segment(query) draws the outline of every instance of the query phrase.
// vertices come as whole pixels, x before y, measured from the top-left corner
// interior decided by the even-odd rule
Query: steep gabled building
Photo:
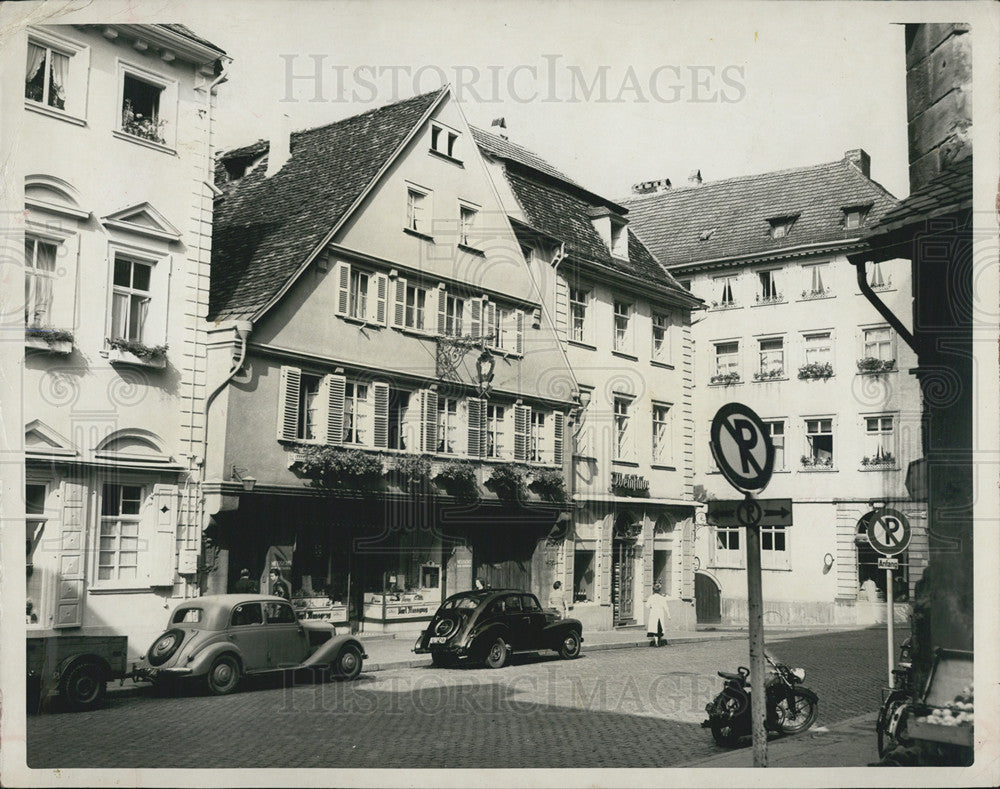
[[[571,593],[572,615],[583,620],[585,629],[606,629],[644,621],[643,604],[657,581],[670,599],[674,627],[694,626],[693,542],[697,504],[692,497],[694,472],[691,313],[701,302],[679,286],[630,229],[627,209],[584,188],[533,153],[503,137],[474,128],[475,139],[491,167],[503,204],[526,256],[540,272],[540,289],[573,375],[562,388],[579,391],[581,411],[572,426],[572,465],[573,517],[566,530],[558,573]]]
[[[776,451],[775,473],[762,497],[792,500],[792,513],[785,523],[762,529],[763,586],[767,621],[777,624],[884,622],[886,575],[866,537],[868,512],[882,504],[903,511],[913,527],[914,538],[897,574],[895,599],[907,600],[927,558],[926,505],[909,500],[905,484],[907,465],[921,455],[920,391],[910,372],[916,357],[891,326],[863,297],[846,256],[861,248],[860,236],[893,209],[897,201],[869,177],[870,160],[865,151],[853,150],[838,162],[703,183],[699,172],[682,188],[669,188],[666,183],[640,184],[626,201],[634,228],[656,257],[709,308],[695,327],[696,481],[708,499],[739,499],[718,471],[708,449],[710,420],[720,406],[733,400],[748,404],[767,422]],[[700,621],[746,622],[745,544],[735,522],[710,521],[699,533],[696,548],[700,568],[695,578]],[[886,302],[901,308],[911,300],[910,274],[904,261],[888,259],[870,268],[869,283]]]

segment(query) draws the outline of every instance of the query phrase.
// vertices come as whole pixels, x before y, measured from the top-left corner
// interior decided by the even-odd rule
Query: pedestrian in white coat
[[[663,595],[660,583],[654,583],[651,595],[646,602],[647,614],[647,636],[651,639],[650,646],[659,647],[665,643],[664,636],[666,622],[671,618],[667,597]]]

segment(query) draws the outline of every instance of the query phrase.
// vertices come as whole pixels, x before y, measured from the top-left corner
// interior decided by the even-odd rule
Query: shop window
[[[421,566],[420,575],[420,587],[424,589],[436,589],[440,588],[440,578],[441,568],[436,565],[428,565],[426,564]]]
[[[576,550],[574,556],[574,602],[593,602],[595,598],[595,550]]]

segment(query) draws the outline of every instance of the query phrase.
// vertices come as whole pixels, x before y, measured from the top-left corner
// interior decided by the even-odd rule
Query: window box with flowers
[[[40,350],[56,354],[65,355],[72,353],[74,341],[74,335],[71,331],[40,326],[30,326],[25,328],[25,343],[26,347]]]
[[[567,502],[567,494],[563,472],[552,469],[543,469],[532,472],[532,480],[528,487],[544,500],[559,503]]]
[[[447,494],[461,501],[475,502],[480,498],[477,480],[476,469],[472,463],[465,461],[452,461],[444,464],[434,479],[434,483],[445,490]]]
[[[432,475],[432,463],[427,457],[416,455],[400,455],[394,458],[389,468],[389,476],[393,483],[403,490],[410,493],[427,492]]]
[[[130,99],[125,99],[122,110],[121,132],[163,145],[167,144],[162,132],[163,128],[166,124],[166,120],[161,120],[154,114],[148,116],[144,113],[136,111]]]
[[[833,376],[833,370],[831,362],[813,362],[801,366],[798,371],[798,379],[825,379]]]
[[[783,369],[772,369],[770,370],[754,372],[753,376],[753,380],[758,382],[763,381],[779,380],[785,378],[785,373]]]
[[[714,310],[726,310],[740,308],[741,304],[735,301],[711,301],[711,308]]]
[[[166,366],[166,355],[168,347],[164,345],[148,346],[139,341],[118,338],[106,340],[109,349],[108,358],[111,363],[162,369]]]
[[[833,297],[833,290],[829,287],[821,287],[823,288],[811,289],[806,289],[801,292],[801,299],[806,300],[825,298]]]
[[[728,373],[722,373],[713,375],[710,380],[710,384],[721,385],[728,385],[738,383],[741,381],[741,376],[739,372],[730,372]]]
[[[811,457],[803,454],[800,459],[800,464],[804,470],[824,470],[833,468],[833,461],[832,457]]]
[[[300,474],[311,480],[313,487],[370,492],[378,492],[381,488],[381,482],[384,471],[383,459],[380,454],[359,449],[350,449],[333,446],[300,445],[296,447],[295,464]]]
[[[785,301],[783,293],[773,293],[770,295],[764,295],[756,294],[756,304],[763,305],[783,303]]]
[[[890,452],[881,452],[881,451],[872,456],[864,456],[861,461],[862,470],[870,471],[874,471],[895,469],[897,465],[894,455]]]
[[[859,373],[872,375],[896,370],[896,359],[890,359],[883,360],[876,357],[863,357],[857,361],[857,366]]]
[[[486,487],[497,495],[498,499],[512,503],[523,502],[526,497],[526,489],[527,467],[521,464],[509,463],[501,463],[494,466],[491,474],[485,482]]]

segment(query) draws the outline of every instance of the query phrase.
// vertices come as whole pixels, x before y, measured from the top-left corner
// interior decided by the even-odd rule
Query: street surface
[[[705,706],[723,685],[715,671],[733,670],[748,663],[746,639],[652,647],[592,651],[571,662],[547,654],[518,656],[503,670],[404,668],[365,673],[356,682],[283,686],[280,681],[256,682],[225,698],[196,694],[160,699],[149,693],[111,696],[107,708],[89,713],[58,713],[29,716],[27,724],[28,766],[35,768],[107,767],[126,768],[340,767],[345,768],[657,767],[678,766],[722,752],[707,729],[700,728]],[[885,632],[876,629],[768,639],[768,651],[780,660],[806,668],[806,685],[820,696],[818,728],[878,710],[885,669]]]

